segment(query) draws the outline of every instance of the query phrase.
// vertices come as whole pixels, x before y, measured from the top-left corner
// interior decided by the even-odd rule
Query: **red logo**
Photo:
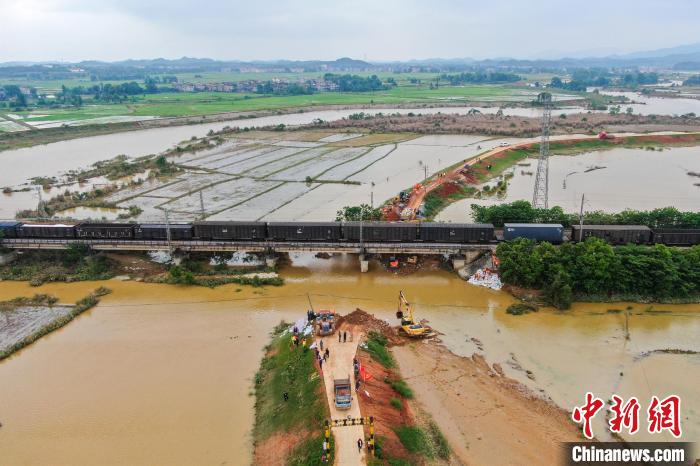
[[[682,436],[680,408],[681,401],[679,396],[671,395],[661,400],[656,396],[652,396],[647,412],[648,432],[654,434],[669,431],[676,439]],[[611,416],[608,422],[610,431],[614,433],[622,433],[624,428],[631,434],[638,432],[640,425],[639,415],[640,411],[640,403],[636,397],[632,397],[626,402],[617,395],[612,395],[609,409]],[[574,407],[571,418],[577,423],[583,424],[582,428],[584,436],[589,439],[593,439],[592,420],[605,404],[602,399],[594,396],[591,392],[586,392],[584,405]]]
[[[586,402],[583,406],[575,407],[572,413],[572,419],[578,423],[583,423],[583,432],[585,437],[589,439],[593,439],[592,427],[591,422],[597,413],[604,405],[603,400],[594,396],[591,392],[586,392]]]
[[[613,403],[609,409],[613,413],[613,417],[609,421],[610,431],[616,433],[621,433],[622,429],[626,428],[630,434],[635,434],[639,429],[639,417],[640,405],[638,399],[635,397],[631,397],[623,406],[623,399],[616,395],[612,395],[612,399]]]
[[[660,401],[658,397],[652,396],[651,402],[647,412],[649,425],[648,430],[651,433],[659,433],[665,430],[671,432],[674,437],[679,438],[682,433],[680,425],[680,407],[681,399],[676,395],[671,395]]]

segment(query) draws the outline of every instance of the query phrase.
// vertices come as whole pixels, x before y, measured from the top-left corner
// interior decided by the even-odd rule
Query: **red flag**
[[[373,376],[370,374],[366,372],[365,367],[361,365],[360,368],[360,380],[363,380],[361,381],[366,382],[370,380]]]

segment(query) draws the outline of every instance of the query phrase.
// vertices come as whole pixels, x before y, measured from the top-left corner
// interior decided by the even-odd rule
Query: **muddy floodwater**
[[[448,272],[430,268],[402,278],[386,272],[374,262],[368,274],[360,274],[356,256],[346,255],[324,260],[300,253],[282,271],[286,285],[261,289],[225,285],[215,289],[113,281],[96,283],[50,284],[35,288],[22,283],[0,282],[0,300],[42,292],[53,293],[65,302],[73,302],[101,284],[114,290],[97,306],[64,327],[0,363],[0,456],[5,464],[135,464],[245,464],[250,462],[250,431],[253,421],[252,381],[270,330],[277,322],[302,317],[308,307],[307,292],[317,308],[331,307],[342,313],[362,308],[394,323],[399,289],[416,303],[416,317],[428,319],[450,349],[460,355],[483,354],[490,363],[500,362],[506,372],[567,409],[580,402],[588,390],[607,400],[613,391],[645,400],[652,394],[663,396],[673,392],[683,396],[684,440],[700,441],[700,362],[698,354],[670,354],[659,350],[700,351],[700,305],[580,304],[567,312],[545,310],[524,316],[508,316],[504,310],[514,299],[507,294],[472,286]],[[629,339],[625,339],[625,317],[623,311],[629,306]],[[534,381],[526,377],[525,370],[533,371]]]
[[[690,176],[688,172],[700,173],[700,147],[674,147],[656,151],[640,149],[617,148],[612,150],[592,152],[571,156],[552,156],[549,162],[549,205],[560,205],[566,212],[579,212],[582,193],[586,196],[585,210],[590,211],[598,210],[616,212],[629,208],[643,210],[671,206],[681,210],[696,211],[700,202],[700,176]],[[438,215],[437,220],[457,222],[471,220],[471,204],[490,205],[498,203],[532,199],[537,165],[537,159],[526,159],[509,170],[515,176],[508,180],[508,189],[504,198],[467,199],[450,205]],[[488,183],[495,186],[495,181]]]
[[[633,114],[650,115],[674,115],[679,116],[691,113],[700,114],[700,99],[692,98],[685,98],[646,96],[639,93],[631,92],[601,91],[601,94],[619,97],[620,96],[627,97],[631,103],[626,103],[620,104],[622,113],[630,106],[633,110]]]
[[[0,186],[16,186],[35,176],[55,176],[72,169],[84,168],[98,161],[110,159],[122,154],[133,157],[162,152],[193,136],[203,137],[211,130],[217,131],[227,127],[258,127],[281,124],[290,125],[310,124],[316,119],[331,121],[345,118],[354,113],[363,112],[368,114],[387,113],[412,113],[421,114],[441,113],[464,114],[476,107],[436,107],[434,108],[381,108],[313,111],[211,123],[139,130],[81,138],[0,152],[0,161],[6,166],[11,166],[12,170],[0,171]],[[528,116],[539,116],[539,110],[531,108],[503,108],[504,114]],[[498,106],[486,108],[477,107],[483,113],[497,113]],[[573,107],[561,110],[563,112],[574,112],[582,109]]]

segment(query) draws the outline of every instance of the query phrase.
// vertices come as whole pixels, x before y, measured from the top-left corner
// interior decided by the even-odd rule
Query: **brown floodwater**
[[[253,418],[252,381],[271,328],[282,319],[289,321],[306,316],[308,292],[316,308],[332,307],[343,314],[360,307],[394,323],[398,291],[403,290],[416,305],[416,317],[429,319],[449,348],[461,355],[482,352],[489,362],[500,362],[508,374],[543,392],[566,409],[581,402],[584,392],[592,391],[605,400],[614,391],[646,400],[650,393],[664,396],[673,391],[683,396],[684,440],[700,441],[700,395],[695,388],[700,382],[700,362],[697,355],[656,353],[643,357],[647,351],[670,349],[700,351],[700,305],[631,305],[628,341],[625,337],[625,314],[611,313],[607,309],[625,309],[629,304],[577,304],[569,313],[546,310],[524,316],[508,316],[504,309],[514,301],[508,294],[475,287],[442,270],[424,270],[402,277],[385,272],[374,262],[369,273],[360,275],[356,256],[344,255],[324,260],[300,253],[282,271],[286,285],[261,289],[228,285],[214,289],[115,281],[45,285],[35,289],[23,283],[0,282],[0,300],[40,292],[53,293],[65,302],[75,301],[100,284],[114,289],[97,307],[0,364],[0,456],[5,464],[249,464]],[[536,380],[527,379],[524,370],[531,370]]]

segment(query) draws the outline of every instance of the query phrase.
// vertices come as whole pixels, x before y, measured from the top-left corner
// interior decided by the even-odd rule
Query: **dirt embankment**
[[[481,356],[475,355],[470,358],[458,357],[435,340],[408,340],[398,334],[397,330],[367,314],[356,312],[347,317],[354,322],[383,333],[387,338],[401,375],[415,393],[415,399],[411,402],[417,411],[424,411],[430,415],[447,439],[452,451],[452,460],[465,464],[491,464],[497,454],[499,464],[525,465],[536,464],[556,464],[560,459],[562,442],[583,440],[579,428],[572,423],[568,413],[513,379],[506,377],[499,365],[490,366]],[[400,413],[392,412],[383,399],[392,396],[391,388],[379,378],[386,375],[382,367],[368,360],[368,367],[379,375],[370,386],[373,401],[361,398],[363,413],[374,414],[379,420],[378,432],[384,421],[391,426],[411,420],[412,412]],[[398,457],[402,451],[389,434],[386,444]]]
[[[319,127],[335,129],[370,130],[374,132],[401,132],[425,134],[477,134],[527,137],[538,136],[541,132],[541,121],[540,117],[500,116],[489,114],[457,115],[452,114],[394,115],[372,116],[356,120],[345,119],[329,122]],[[568,114],[562,118],[554,108],[551,129],[552,134],[588,133],[595,134],[601,131],[617,132],[700,131],[700,118],[696,117],[651,116],[598,113],[586,113]]]

